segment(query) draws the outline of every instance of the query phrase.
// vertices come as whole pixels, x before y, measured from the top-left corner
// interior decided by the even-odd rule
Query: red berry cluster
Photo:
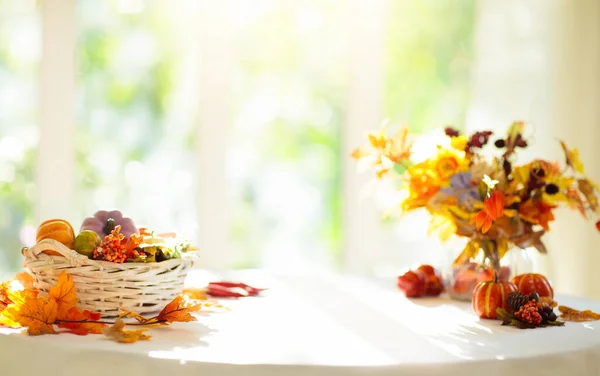
[[[140,254],[136,249],[139,244],[141,244],[143,237],[134,233],[127,239],[121,232],[120,234],[121,226],[117,225],[110,234],[106,236],[100,246],[95,249],[93,253],[93,258],[97,260],[103,260],[118,263],[124,263],[129,258],[136,258],[140,256]]]
[[[538,306],[536,300],[529,300],[526,304],[520,307],[519,311],[515,312],[515,316],[519,319],[530,324],[537,325],[541,323],[543,319],[541,315],[538,310]]]

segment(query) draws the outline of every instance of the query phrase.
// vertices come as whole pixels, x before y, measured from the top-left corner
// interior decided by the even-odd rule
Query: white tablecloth
[[[600,375],[600,322],[569,323],[564,327],[524,330],[501,326],[499,321],[479,320],[472,312],[469,304],[443,298],[405,299],[392,282],[369,281],[348,277],[274,277],[250,273],[239,277],[249,282],[270,288],[264,297],[221,301],[232,310],[220,313],[200,314],[198,322],[178,324],[150,330],[153,339],[132,344],[118,344],[95,335],[81,336],[66,334],[31,337],[0,328],[0,369],[2,375],[125,375],[129,376],[176,375],[290,375],[484,375]],[[558,296],[559,303],[577,308],[600,311],[600,303],[566,296]]]

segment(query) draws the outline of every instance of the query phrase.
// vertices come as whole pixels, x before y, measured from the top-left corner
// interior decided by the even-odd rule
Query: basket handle
[[[31,254],[32,256],[37,257],[41,253],[46,250],[54,251],[58,253],[63,257],[72,262],[77,261],[81,262],[84,261],[92,261],[87,257],[78,253],[75,251],[70,249],[61,243],[53,239],[46,238],[40,241],[33,246],[29,248],[26,247],[22,249],[22,254],[27,257],[27,253]],[[52,257],[58,257],[56,256],[49,256]]]

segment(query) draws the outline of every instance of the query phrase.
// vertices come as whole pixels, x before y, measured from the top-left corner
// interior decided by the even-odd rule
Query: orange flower
[[[549,231],[549,227],[548,223],[556,218],[551,211],[557,207],[550,205],[541,200],[528,200],[519,207],[519,214],[522,219],[531,223],[540,225],[545,231]]]
[[[504,193],[501,191],[495,191],[485,200],[484,204],[484,208],[471,218],[470,223],[475,223],[477,229],[481,229],[482,233],[488,232],[492,225],[493,221],[503,216],[504,214]]]
[[[427,164],[420,164],[410,167],[407,172],[408,178],[407,184],[408,194],[409,197],[403,202],[402,207],[406,211],[425,206],[431,197],[437,193],[440,189],[440,183],[434,171],[429,168]]]
[[[456,151],[440,148],[436,159],[431,162],[434,167],[436,172],[441,180],[449,185],[449,180],[451,176],[459,172],[464,172],[468,171],[469,165],[469,161],[465,157],[464,152]]]

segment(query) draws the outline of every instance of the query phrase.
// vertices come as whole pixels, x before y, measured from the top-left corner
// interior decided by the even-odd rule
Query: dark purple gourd
[[[89,230],[94,231],[103,238],[111,233],[111,231],[118,225],[122,226],[120,233],[127,237],[131,236],[133,234],[139,234],[138,230],[131,218],[125,217],[119,210],[107,211],[102,210],[95,213],[93,217],[89,217],[84,220],[79,231]]]

